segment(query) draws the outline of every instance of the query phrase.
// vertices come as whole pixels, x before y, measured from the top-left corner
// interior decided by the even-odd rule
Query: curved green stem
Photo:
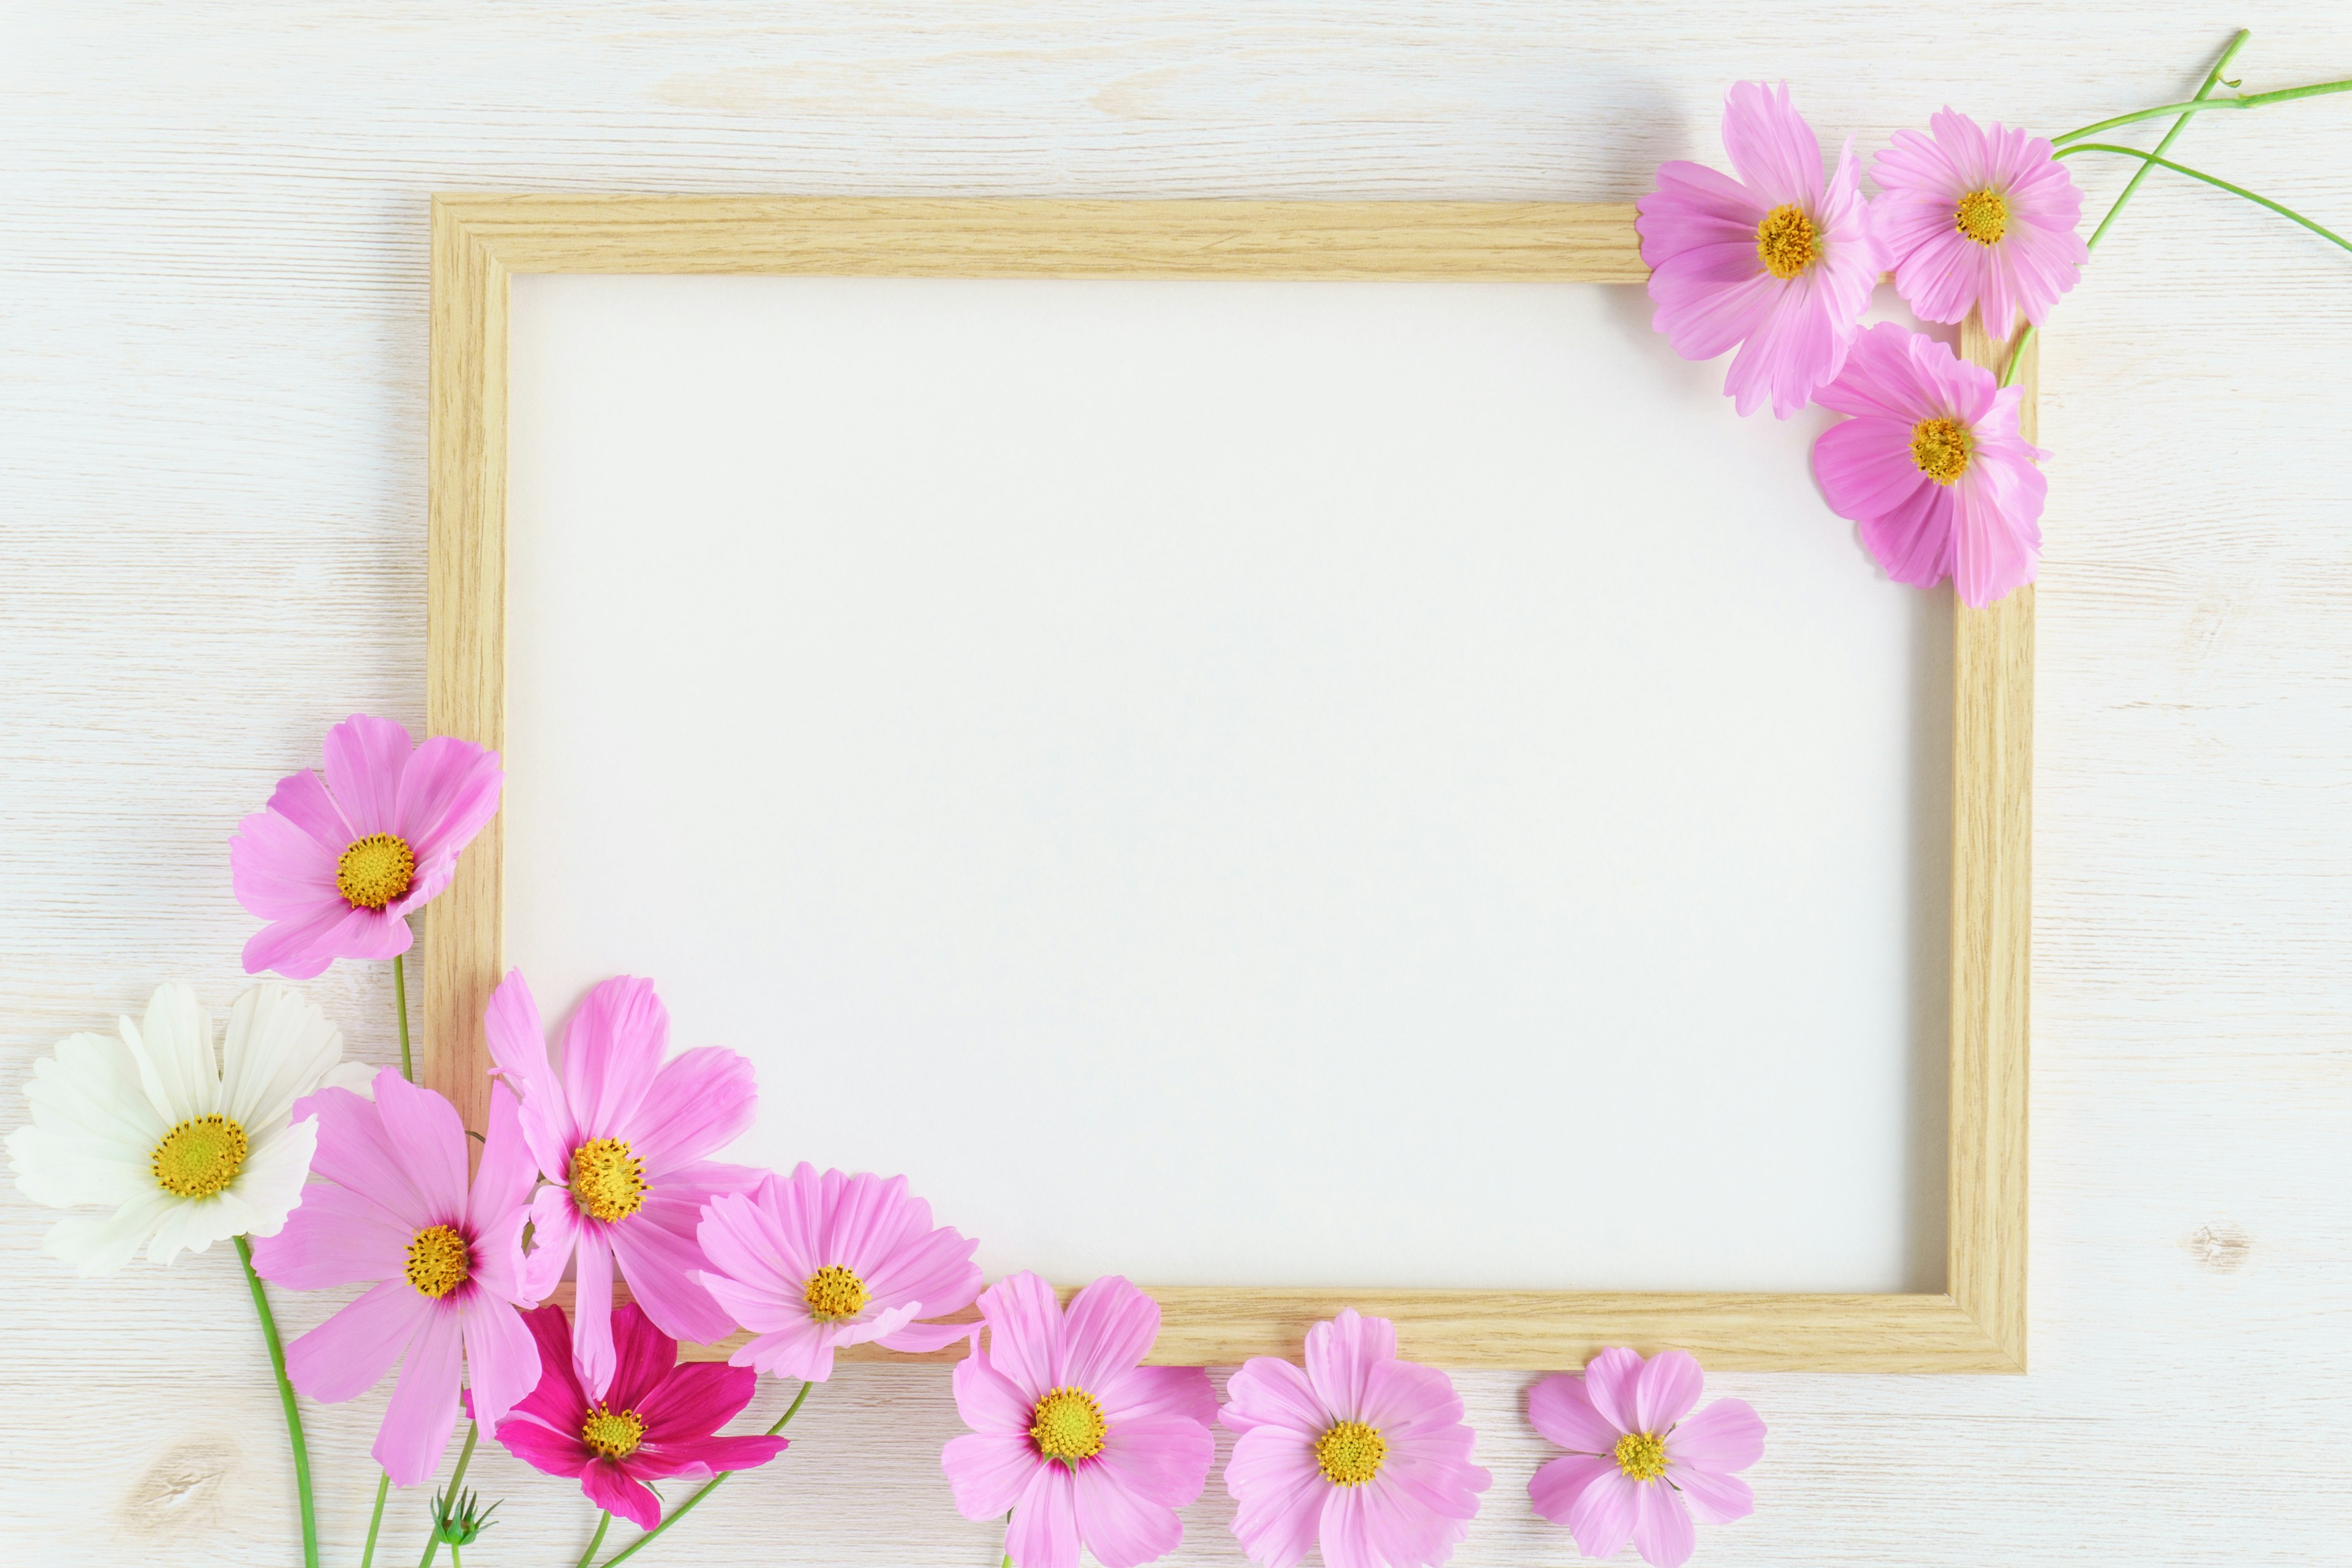
[[[2199,99],[2142,110],[2094,123],[2053,138],[2053,146],[2063,147],[2105,131],[2140,121],[2225,109],[2235,110],[2258,108],[2275,103],[2352,90],[2352,79],[2255,94]]]
[[[362,1556],[362,1568],[371,1568],[390,1485],[388,1471],[381,1475]]]
[[[2285,217],[2344,248],[2352,251],[2352,243],[2315,222],[2274,201],[2212,175],[2138,150],[2114,144],[2083,142],[2062,149],[2055,155],[2062,157],[2080,153],[2103,153],[2141,159],[2144,163],[2193,178],[2248,200]]]
[[[393,973],[394,981],[402,1071],[405,1079],[413,1083],[415,1079],[411,1053],[409,1023],[405,994],[403,955],[395,954],[393,959]]]
[[[305,1568],[318,1568],[320,1558],[313,1493],[307,1444],[295,1394],[286,1372],[286,1359],[281,1339],[261,1280],[252,1264],[252,1252],[247,1237],[240,1235],[233,1239],[257,1310],[280,1396],[295,1467]]]
[[[2144,162],[2134,174],[2086,242],[2086,253],[2095,249],[2154,167]],[[2222,73],[2251,37],[2250,30],[2241,29],[2220,55],[2194,98],[2194,101],[2205,100],[2221,82]],[[1999,384],[2004,387],[2013,384],[2021,368],[2022,357],[2039,328],[2029,323],[2021,336]],[[2158,155],[2167,151],[2189,125],[2190,116],[2185,113],[2179,117],[2158,142],[2155,150]]]
[[[677,1508],[668,1511],[653,1529],[607,1560],[602,1568],[613,1568],[648,1544],[683,1517],[734,1472],[719,1473]],[[814,1387],[814,1382],[803,1382],[797,1394],[783,1415],[768,1431],[767,1436],[776,1436],[792,1420]]]
[[[589,1568],[608,1531],[614,1517],[609,1511],[601,1511],[600,1521],[586,1549],[579,1560],[577,1568]]]
[[[479,1432],[478,1423],[471,1423],[445,1496],[453,1506],[478,1440]],[[436,1519],[418,1568],[430,1568],[440,1544],[438,1530],[439,1521]],[[455,1559],[455,1550],[453,1546],[453,1563]]]

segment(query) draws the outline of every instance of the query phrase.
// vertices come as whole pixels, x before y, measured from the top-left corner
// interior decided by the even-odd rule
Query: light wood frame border
[[[508,321],[510,278],[531,273],[739,274],[1643,282],[1632,205],[1508,203],[932,200],[459,195],[436,196],[432,212],[427,728],[498,748],[504,745]],[[1170,1364],[1231,1364],[1255,1354],[1297,1356],[1307,1325],[1347,1304],[1395,1320],[1404,1354],[1438,1364],[1531,1369],[1578,1366],[1603,1345],[1687,1349],[1714,1370],[2021,1373],[2026,1367],[2027,1158],[2033,591],[2028,586],[1990,609],[1956,612],[1947,1290],[1937,1294],[1751,1294],[1152,1288],[1166,1315],[1152,1360]],[[452,1097],[471,1127],[487,1121],[485,1006],[501,972],[503,833],[494,818],[431,908],[425,938],[425,1079]],[[1967,357],[1998,368],[2001,351],[1971,319],[1962,331]],[[2029,350],[2022,425],[2034,435],[2035,380]]]

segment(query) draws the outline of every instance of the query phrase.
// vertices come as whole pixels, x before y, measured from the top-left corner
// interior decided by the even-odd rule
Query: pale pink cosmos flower
[[[1734,85],[1727,99],[1721,134],[1738,179],[1693,162],[1669,162],[1658,169],[1659,189],[1638,203],[1643,259],[1654,269],[1647,288],[1657,307],[1654,323],[1683,358],[1705,361],[1738,346],[1725,385],[1739,414],[1746,416],[1769,400],[1777,417],[1788,418],[1805,406],[1814,390],[1838,374],[1885,261],[1859,189],[1859,173],[1849,140],[1826,184],[1818,138],[1790,105],[1785,82],[1777,90],[1745,81]]]
[[[905,1177],[853,1176],[802,1163],[789,1177],[770,1174],[750,1194],[721,1194],[704,1209],[698,1237],[709,1265],[698,1278],[725,1310],[757,1336],[732,1354],[731,1364],[812,1382],[829,1378],[835,1347],[876,1341],[887,1350],[916,1353],[941,1349],[971,1333],[970,1325],[917,1321],[960,1311],[977,1296],[984,1276],[971,1258],[978,1244],[949,1227],[935,1227],[928,1204],[908,1194]]]
[[[533,1240],[524,1279],[538,1296],[546,1296],[576,1258],[574,1348],[592,1393],[603,1394],[616,1366],[610,1326],[614,1267],[655,1324],[672,1338],[707,1343],[727,1337],[735,1322],[698,1280],[706,1261],[696,1234],[703,1207],[715,1194],[754,1187],[764,1173],[704,1158],[750,1128],[756,1108],[753,1068],[746,1058],[725,1047],[701,1047],[666,1060],[668,1017],[650,981],[625,976],[600,983],[576,1008],[566,1027],[559,1062],[552,1060],[535,1003],[519,970],[509,973],[493,995],[486,1018],[493,1074],[519,1091],[522,1131],[540,1172],[550,1183],[530,1202]]]
[[[541,1358],[542,1374],[538,1385],[494,1429],[494,1438],[522,1460],[546,1474],[579,1479],[589,1502],[651,1531],[661,1518],[661,1501],[646,1482],[674,1478],[688,1483],[767,1464],[789,1445],[778,1435],[720,1435],[717,1429],[740,1414],[756,1392],[756,1373],[715,1363],[677,1363],[676,1341],[661,1334],[634,1302],[615,1310],[610,1336],[616,1348],[616,1366],[608,1390],[601,1400],[588,1394],[573,1360],[571,1331],[561,1307],[549,1304],[525,1316]]]
[[[1892,323],[1878,323],[1862,336],[1840,377],[1817,395],[1823,407],[1853,416],[1825,430],[1813,446],[1813,469],[1832,510],[1858,524],[1863,542],[1894,581],[1927,587],[1949,576],[1964,604],[1981,608],[2035,578],[2047,482],[2036,463],[2045,456],[2019,434],[2020,387],[1999,388],[1990,372],[1958,358],[1945,344]]]
[[[2048,140],[1995,123],[1989,132],[1948,108],[1930,119],[1933,138],[1900,130],[1874,160],[1872,173],[1883,193],[1870,204],[1876,232],[1891,256],[1897,290],[1921,320],[1958,324],[1977,306],[1988,332],[2000,339],[2011,335],[2018,313],[2038,326],[2077,279],[2089,250],[2078,230],[2083,196]]]
[[[1752,1512],[1753,1493],[1735,1474],[1760,1458],[1766,1427],[1751,1406],[1738,1398],[1722,1398],[1694,1415],[1704,1379],[1696,1362],[1682,1352],[1666,1352],[1646,1361],[1630,1349],[1612,1348],[1594,1357],[1582,1375],[1557,1374],[1541,1382],[1529,1394],[1529,1416],[1538,1432],[1571,1452],[1541,1467],[1528,1483],[1529,1498],[1538,1513],[1570,1529],[1583,1556],[1612,1557],[1631,1542],[1652,1568],[1681,1568],[1696,1543],[1693,1515],[1709,1523],[1728,1522]]]
[[[1158,1305],[1123,1278],[1104,1276],[1079,1290],[1065,1312],[1050,1284],[1027,1271],[1002,1280],[979,1298],[988,1343],[957,1364],[952,1381],[959,1414],[973,1431],[947,1444],[941,1460],[960,1512],[975,1521],[1010,1515],[1004,1550],[1017,1568],[1078,1568],[1081,1546],[1106,1568],[1134,1568],[1174,1552],[1183,1536],[1176,1512],[1202,1494],[1213,1458],[1217,1399],[1202,1369],[1140,1365],[1160,1331]]]
[[[275,1283],[307,1291],[374,1280],[373,1288],[288,1348],[287,1372],[299,1393],[326,1404],[350,1400],[372,1387],[405,1358],[372,1454],[396,1484],[420,1486],[434,1475],[458,1417],[462,1363],[479,1417],[494,1424],[540,1380],[540,1355],[518,1309],[533,1303],[520,1284],[520,1237],[533,1173],[509,1094],[495,1088],[480,1166],[468,1185],[468,1138],[450,1101],[387,1068],[376,1075],[373,1101],[345,1089],[326,1088],[295,1105],[295,1116],[316,1115],[319,1131],[311,1182],[281,1231],[253,1242],[257,1272]]]
[[[1239,1506],[1233,1528],[1251,1560],[1270,1568],[1291,1568],[1319,1542],[1326,1568],[1420,1568],[1445,1563],[1465,1535],[1492,1477],[1469,1460],[1476,1438],[1448,1378],[1434,1368],[1397,1360],[1395,1330],[1388,1320],[1360,1317],[1351,1309],[1309,1329],[1304,1370],[1278,1358],[1253,1358],[1229,1381],[1223,1424],[1240,1434],[1225,1469],[1225,1486]]]
[[[272,970],[294,979],[314,978],[338,958],[382,960],[406,952],[413,939],[404,916],[446,889],[460,852],[497,812],[502,781],[498,753],[452,737],[432,737],[412,750],[409,733],[396,722],[357,714],[329,731],[324,748],[325,779],[307,769],[281,780],[265,809],[246,817],[230,841],[233,889],[246,910],[269,922],[247,942],[242,958],[248,973]]]

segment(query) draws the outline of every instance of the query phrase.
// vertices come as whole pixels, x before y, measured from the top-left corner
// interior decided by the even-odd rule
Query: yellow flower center
[[[582,1439],[585,1446],[604,1458],[616,1460],[627,1458],[640,1446],[645,1426],[635,1411],[611,1412],[599,1404],[591,1405],[582,1429]]]
[[[223,1191],[236,1178],[249,1152],[248,1138],[239,1123],[216,1114],[184,1121],[167,1132],[151,1155],[151,1170],[160,1187],[183,1200],[205,1198]]]
[[[1636,1481],[1646,1482],[1664,1475],[1666,1468],[1666,1455],[1663,1439],[1655,1435],[1644,1432],[1623,1435],[1615,1445],[1614,1458],[1623,1474]]]
[[[338,862],[336,879],[338,889],[350,903],[358,908],[381,909],[405,894],[413,884],[415,864],[413,852],[405,841],[391,834],[374,834],[356,840],[344,850]]]
[[[1960,197],[1956,208],[1955,219],[1957,228],[1975,242],[1989,247],[2000,241],[2005,233],[2010,217],[2005,200],[1996,191],[1987,188],[1969,192]]]
[[[434,1299],[444,1298],[466,1281],[470,1272],[470,1252],[465,1238],[449,1225],[436,1225],[417,1233],[408,1247],[404,1273],[411,1285],[422,1294]]]
[[[1098,1453],[1104,1447],[1108,1426],[1097,1400],[1080,1389],[1066,1386],[1051,1389],[1034,1406],[1030,1435],[1044,1457],[1072,1466]]]
[[[1359,1421],[1343,1421],[1330,1427],[1316,1440],[1314,1453],[1322,1474],[1339,1487],[1351,1488],[1369,1483],[1378,1473],[1385,1458],[1385,1441],[1379,1431]]]
[[[570,1187],[580,1207],[595,1219],[610,1223],[635,1215],[644,1205],[646,1189],[643,1161],[632,1157],[627,1141],[594,1138],[573,1150]]]
[[[871,1298],[860,1276],[841,1266],[825,1266],[815,1272],[805,1284],[804,1299],[813,1315],[819,1322],[838,1322],[856,1318]]]
[[[1967,470],[1974,443],[1967,426],[1950,417],[1937,417],[1921,421],[1916,426],[1909,447],[1916,467],[1939,485],[1951,485]]]
[[[1759,254],[1771,276],[1781,280],[1792,278],[1802,272],[1819,258],[1816,226],[1797,205],[1788,204],[1771,209],[1759,228],[1757,237]]]

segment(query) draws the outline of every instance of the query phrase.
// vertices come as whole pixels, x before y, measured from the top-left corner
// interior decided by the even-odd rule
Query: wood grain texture
[[[2000,0],[1964,14],[1882,4],[1628,9],[1580,0],[1429,4],[758,4],[751,0],[154,5],[30,0],[0,13],[0,135],[9,150],[10,220],[0,226],[0,516],[11,574],[0,620],[0,1124],[14,1124],[34,1058],[180,977],[225,1009],[251,924],[227,892],[226,836],[354,709],[425,725],[428,198],[449,189],[1632,202],[1664,158],[1722,159],[1716,128],[1725,82],[1786,78],[1823,139],[1867,153],[1941,105],[2048,130],[2189,95],[2237,19],[2185,0],[2055,6]],[[1752,1519],[1702,1530],[1693,1568],[2162,1564],[2278,1568],[2341,1561],[2352,1417],[2345,1303],[2352,1297],[2352,477],[2341,458],[2352,297],[2341,252],[2206,187],[2152,178],[2053,321],[2040,418],[2052,486],[2036,623],[2031,1376],[1715,1374],[1708,1392],[1748,1398],[1771,1426]],[[53,1216],[0,1184],[0,1397],[16,1426],[0,1460],[10,1560],[52,1568],[293,1563],[289,1468],[250,1307],[226,1249],[101,1281],[75,1281],[38,1250]],[[783,1461],[730,1484],[639,1563],[993,1564],[1002,1528],[959,1519],[938,1473],[939,1446],[961,1430],[941,1367],[856,1364],[815,1393]],[[2352,100],[2203,118],[2174,154],[2341,226],[2352,210]],[[1576,1561],[1522,1489],[1549,1449],[1524,1420],[1534,1369],[1456,1373],[1494,1486],[1457,1563],[1526,1568]],[[470,1564],[574,1563],[594,1522],[578,1497],[486,1447],[468,1479],[508,1503]],[[310,1413],[330,1562],[358,1562],[383,1390]],[[2352,74],[2352,18],[2333,3],[2266,6],[2237,69],[2253,89]],[[369,1060],[396,1060],[387,966],[342,964],[307,987]],[[1172,1563],[1240,1568],[1230,1501],[1213,1479]],[[395,1493],[379,1563],[416,1560],[424,1491]],[[2128,176],[2121,160],[2072,160],[2095,209]],[[344,1305],[349,1290],[280,1296],[289,1332]],[[765,1386],[739,1425],[764,1427],[791,1393]]]

